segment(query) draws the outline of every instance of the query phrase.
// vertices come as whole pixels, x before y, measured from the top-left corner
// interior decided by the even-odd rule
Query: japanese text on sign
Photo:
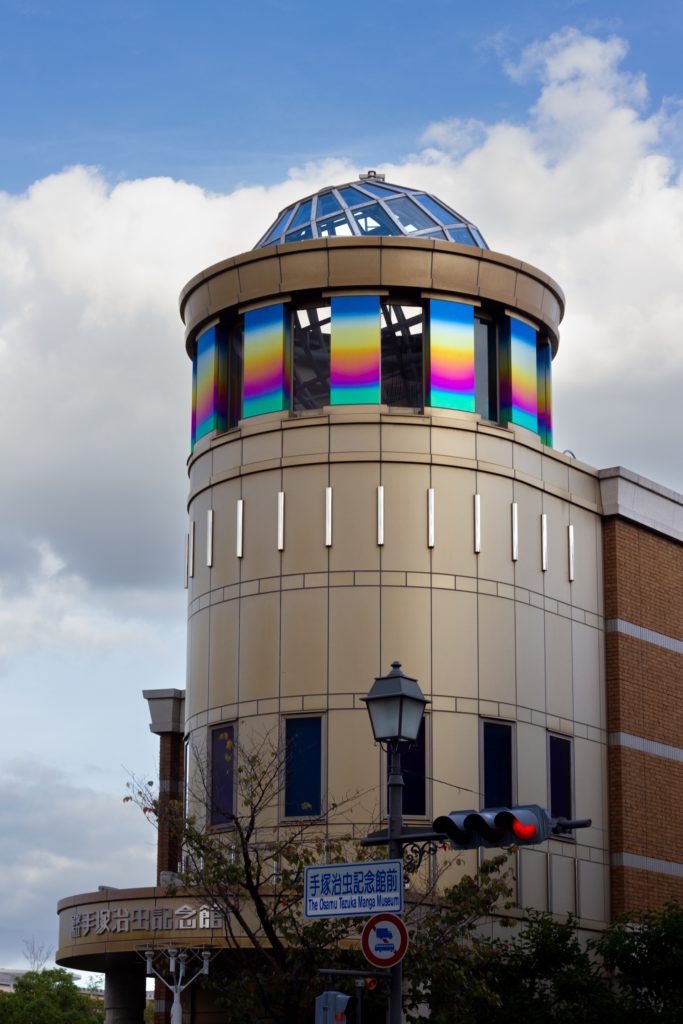
[[[387,861],[310,866],[305,869],[304,890],[304,917],[311,918],[353,916],[369,916],[381,911],[403,912],[403,866],[400,860]]]
[[[70,938],[81,938],[92,935],[128,933],[135,931],[164,931],[208,929],[220,928],[223,924],[223,916],[217,909],[204,905],[198,908],[185,904],[175,909],[164,907],[136,907],[129,909],[123,907],[87,911],[71,914]]]

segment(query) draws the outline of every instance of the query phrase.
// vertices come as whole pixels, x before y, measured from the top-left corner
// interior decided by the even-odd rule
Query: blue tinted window
[[[285,759],[285,813],[286,817],[316,816],[321,814],[321,719],[318,717],[286,718],[285,739],[286,746]]]
[[[223,725],[211,730],[211,803],[210,824],[221,825],[230,823],[234,813],[234,794],[236,753],[234,725]]]
[[[333,193],[327,192],[318,196],[317,207],[317,215],[318,217],[327,215],[338,212],[341,208],[339,203]]]
[[[512,805],[512,726],[508,724],[489,722],[484,722],[483,731],[484,757],[484,807],[508,806]]]
[[[359,191],[352,187],[346,187],[338,189],[338,190],[344,201],[348,206],[353,206],[368,201],[368,197]]]
[[[392,213],[398,220],[403,230],[411,234],[420,230],[432,228],[435,226],[433,219],[424,212],[410,199],[406,197],[389,200],[387,204]]]
[[[320,237],[339,236],[349,236],[353,233],[345,214],[338,215],[317,220],[318,233]]]
[[[288,232],[286,236],[286,243],[304,240],[312,238],[312,228],[310,224],[307,224],[306,226],[293,231]]]
[[[422,194],[415,197],[417,201],[437,219],[441,223],[445,225],[450,224],[457,220],[454,214],[428,195]]]
[[[550,735],[549,740],[550,803],[550,812],[552,817],[572,817],[571,753],[571,742],[568,738]]]
[[[353,211],[353,215],[363,235],[400,235],[400,229],[379,204],[374,203],[369,206]]]
[[[453,241],[465,245],[472,245],[472,236],[466,227],[449,227],[448,233]]]
[[[471,233],[474,238],[477,245],[482,248],[488,248],[486,243],[479,231],[473,226],[470,226]]]
[[[442,230],[437,229],[432,231],[426,232],[420,235],[420,237],[431,238],[435,238],[444,240],[447,239],[446,233]]]
[[[263,244],[266,244],[278,238],[282,232],[283,229],[291,214],[291,208],[289,208],[281,215],[272,230]]]
[[[362,184],[363,189],[375,196],[385,199],[396,194],[396,190],[388,186],[377,183],[372,183],[368,181],[363,181]]]
[[[290,230],[311,221],[312,200],[309,199],[305,202],[301,203],[297,212],[290,226]]]

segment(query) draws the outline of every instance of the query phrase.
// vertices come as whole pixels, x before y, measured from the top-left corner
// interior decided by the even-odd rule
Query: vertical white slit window
[[[548,531],[547,514],[543,513],[541,516],[541,567],[543,572],[548,571]]]
[[[474,496],[474,552],[478,554],[481,552],[481,496],[477,492]]]
[[[189,585],[189,534],[186,533],[184,540],[184,589],[188,589]]]
[[[428,546],[430,549],[435,547],[435,493],[434,488],[428,488]]]
[[[574,527],[572,523],[568,527],[568,563],[569,581],[573,582],[575,578],[575,557],[574,534]]]
[[[207,514],[206,552],[206,563],[207,567],[212,567],[213,563],[213,509],[208,509]]]
[[[325,544],[328,548],[332,546],[332,487],[329,486],[325,488]]]
[[[518,518],[518,504],[514,501],[511,505],[511,553],[513,561],[517,561],[519,557],[519,541]]]
[[[244,503],[243,499],[238,499],[236,506],[236,557],[240,560],[243,556],[243,519]]]
[[[189,578],[194,578],[194,553],[195,531],[195,525],[194,521],[191,521],[189,531],[188,567],[188,574]]]
[[[285,495],[283,491],[279,491],[277,498],[277,547],[278,551],[284,551],[284,525],[285,503]]]
[[[377,488],[377,542],[378,546],[382,546],[384,543],[384,487],[380,484]]]

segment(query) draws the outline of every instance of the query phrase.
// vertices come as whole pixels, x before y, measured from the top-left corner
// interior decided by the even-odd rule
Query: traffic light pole
[[[389,774],[388,779],[388,851],[390,859],[403,859],[402,829],[403,793],[404,782],[401,767],[400,742],[388,743]],[[402,961],[390,968],[390,988],[388,1024],[402,1024]]]

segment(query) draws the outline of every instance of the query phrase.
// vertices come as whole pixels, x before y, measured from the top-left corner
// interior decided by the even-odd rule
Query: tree
[[[215,793],[202,768],[207,759],[195,754],[194,802],[199,814],[185,817],[182,807],[157,800],[149,783],[132,783],[129,796],[152,821],[164,813],[182,840],[184,866],[174,886],[186,897],[221,911],[229,956],[215,957],[208,982],[217,989],[226,1024],[242,1024],[245,1020],[292,1024],[306,1024],[313,1019],[314,997],[323,989],[320,968],[365,968],[358,941],[364,918],[304,920],[301,903],[304,869],[308,864],[365,860],[369,854],[340,830],[344,813],[358,796],[327,807],[327,816],[313,817],[302,804],[302,817],[287,826],[279,823],[286,758],[275,744],[264,739],[251,749],[241,746],[238,754],[226,729],[223,767],[236,786],[223,787],[230,806],[215,807]],[[610,925],[602,936],[585,944],[578,940],[576,921],[527,910],[523,918],[504,914],[511,906],[506,854],[485,861],[477,873],[439,894],[433,880],[424,886],[413,876],[405,917],[411,940],[404,964],[405,1008],[408,1019],[417,1022],[427,1007],[433,1024],[467,1018],[469,1024],[505,1024],[514,1015],[529,1024],[645,1024],[683,1020],[683,910],[677,904]],[[364,1024],[382,1019],[386,994],[381,984],[376,992],[366,994]],[[494,920],[512,925],[509,938],[494,937],[483,925]],[[205,825],[206,808],[221,822],[220,828]],[[333,987],[353,992],[352,984],[339,977]],[[0,1024],[23,1024],[24,1020],[0,1015]],[[385,857],[385,848],[374,848],[370,856]],[[42,1024],[42,1019],[31,1017],[31,1024]]]
[[[361,794],[328,804],[326,817],[311,816],[310,805],[302,805],[302,818],[289,825],[279,825],[287,752],[265,736],[251,748],[242,743],[237,753],[226,729],[224,758],[228,775],[234,777],[235,785],[213,787],[202,766],[207,759],[194,751],[194,773],[190,788],[199,815],[184,817],[182,808],[158,801],[148,783],[132,782],[127,799],[137,803],[151,821],[161,813],[172,816],[172,826],[182,838],[184,869],[177,878],[177,888],[222,912],[226,944],[232,955],[213,960],[209,984],[219,987],[227,1024],[256,1019],[285,1024],[300,1024],[313,1018],[315,998],[323,986],[318,970],[331,967],[369,969],[360,952],[359,937],[365,918],[306,920],[302,916],[303,871],[308,864],[344,862],[386,857],[386,849],[360,850],[352,838],[341,833],[344,816]],[[381,1008],[386,998],[381,986],[365,996],[364,1021],[370,1023],[374,1004]],[[413,910],[416,916],[427,907],[429,888],[421,891],[415,883],[412,888]],[[208,806],[222,827],[206,826],[203,819]],[[229,806],[216,807],[216,790],[225,792]],[[354,990],[349,980],[335,982],[336,987]]]
[[[24,939],[22,943],[24,947],[24,957],[28,962],[31,971],[39,972],[43,970],[46,964],[52,957],[53,949],[46,944],[40,943],[33,937],[30,939]]]
[[[28,972],[17,980],[13,992],[0,997],[0,1024],[101,1024],[104,1020],[104,1010],[102,1004],[93,1000],[89,995],[80,991],[67,971],[59,969]]]
[[[662,908],[622,918],[612,923],[601,937],[592,944],[595,951],[601,958],[616,994],[620,1021],[629,1024],[636,1021],[640,1024],[672,1024],[683,1020],[683,907],[674,900]]]
[[[226,772],[235,779],[236,807],[216,807],[216,796],[203,768],[204,758],[195,751],[194,762],[193,799],[201,817],[208,806],[224,824],[219,828],[207,827],[193,816],[183,817],[183,808],[158,801],[147,783],[134,782],[127,798],[138,804],[152,821],[162,812],[171,815],[172,826],[181,837],[184,854],[184,870],[178,874],[177,887],[221,912],[230,957],[219,958],[212,964],[210,982],[221,990],[225,1019],[229,1024],[262,1017],[280,1024],[298,1024],[312,1014],[315,997],[321,987],[317,968],[341,962],[347,957],[342,948],[346,940],[359,934],[355,919],[304,921],[301,912],[304,867],[323,860],[340,862],[356,858],[344,836],[328,839],[324,819],[308,815],[309,808],[302,806],[303,818],[290,826],[278,826],[280,799],[287,756],[266,736],[251,748],[241,744],[238,758],[230,736],[226,733],[225,750]],[[329,817],[342,808],[342,803],[328,806]]]

